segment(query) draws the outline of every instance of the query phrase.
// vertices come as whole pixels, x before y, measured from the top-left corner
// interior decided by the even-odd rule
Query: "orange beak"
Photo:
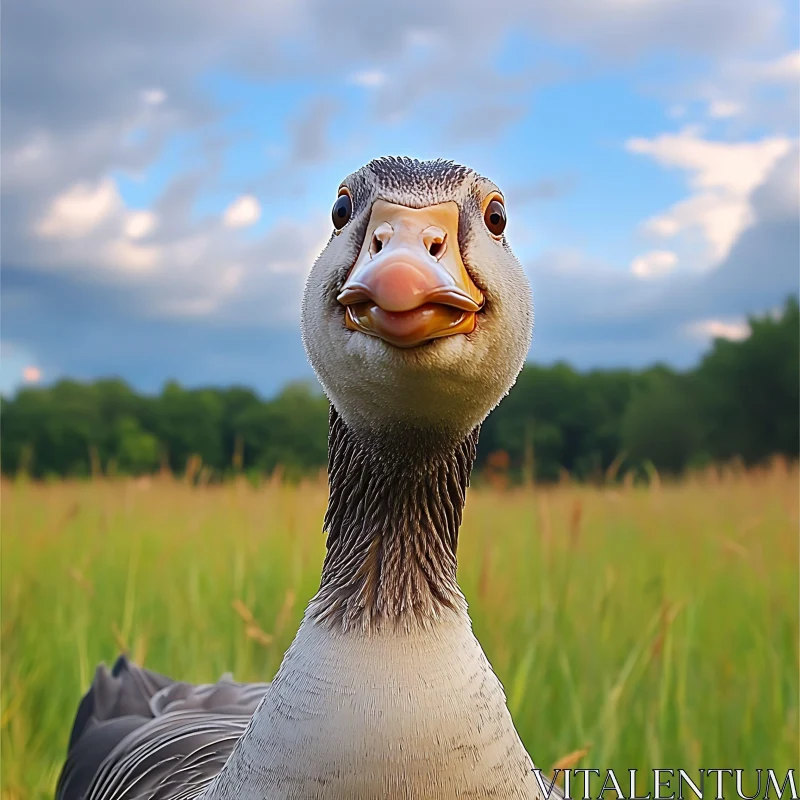
[[[377,337],[399,348],[412,348],[436,338],[471,332],[475,329],[477,313],[484,305],[484,297],[466,271],[458,245],[458,205],[452,202],[416,209],[377,199],[373,206],[362,249],[337,299],[346,309],[346,327]]]

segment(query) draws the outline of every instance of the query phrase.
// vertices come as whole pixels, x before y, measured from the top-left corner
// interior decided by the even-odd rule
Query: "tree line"
[[[660,364],[644,370],[595,370],[581,373],[563,362],[552,366],[526,365],[510,394],[484,424],[479,447],[477,468],[498,466],[514,476],[556,481],[565,469],[576,479],[586,480],[649,463],[661,472],[676,474],[693,467],[737,458],[752,466],[779,454],[794,460],[798,455],[800,390],[800,318],[797,298],[790,296],[780,313],[749,319],[750,334],[740,342],[717,338],[695,369],[679,372]],[[255,477],[281,468],[288,478],[319,471],[326,465],[328,403],[315,385],[290,384],[271,400],[243,387],[186,389],[170,381],[156,397],[138,394],[121,379],[109,379],[86,383],[63,379],[51,386],[23,388],[12,398],[1,399],[2,472],[10,476],[22,471],[36,478],[91,475],[98,472],[139,475],[167,468],[179,474],[201,462],[210,478],[222,478],[241,470]]]

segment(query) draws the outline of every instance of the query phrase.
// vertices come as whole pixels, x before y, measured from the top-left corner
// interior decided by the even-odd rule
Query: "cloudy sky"
[[[515,0],[381,3],[365,0],[335,3],[312,0],[141,0],[129,4],[96,0],[5,0],[2,65],[2,391],[9,392],[24,381],[121,375],[139,389],[155,391],[170,377],[189,385],[242,383],[269,394],[287,380],[309,376],[298,333],[299,302],[305,275],[330,234],[330,210],[340,179],[373,157],[389,154],[453,158],[492,178],[507,195],[510,240],[534,286],[537,325],[530,358],[543,363],[565,359],[582,368],[668,362],[680,367],[692,365],[715,335],[742,336],[746,314],[771,311],[798,288],[798,133],[800,65],[796,3],[773,0]]]

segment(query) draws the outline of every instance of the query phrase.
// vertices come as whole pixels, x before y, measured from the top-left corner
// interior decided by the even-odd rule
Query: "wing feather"
[[[92,685],[80,703],[71,735],[67,758],[58,783],[55,800],[191,800],[198,797],[223,766],[270,684],[239,684],[227,675],[215,684],[195,685],[177,681],[141,668],[120,656],[110,673],[103,664],[98,668]]]

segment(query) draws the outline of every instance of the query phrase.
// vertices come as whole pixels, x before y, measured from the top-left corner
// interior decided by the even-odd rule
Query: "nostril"
[[[445,252],[447,247],[447,232],[440,227],[431,225],[422,232],[422,242],[431,256],[437,260],[441,259]]]
[[[438,237],[429,244],[428,250],[431,255],[435,258],[439,258],[443,255],[446,245],[445,239],[439,239]]]
[[[394,231],[391,224],[384,222],[376,228],[370,241],[369,251],[371,256],[374,256],[381,251],[392,238]]]

